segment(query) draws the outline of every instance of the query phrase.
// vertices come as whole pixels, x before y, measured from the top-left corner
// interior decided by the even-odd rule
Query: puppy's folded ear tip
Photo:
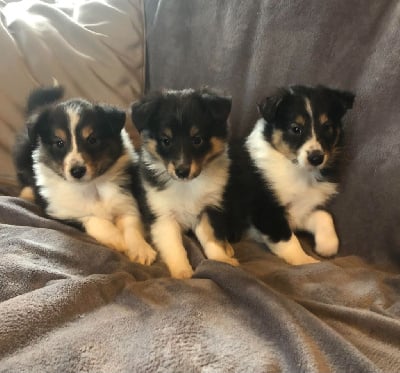
[[[154,93],[141,99],[132,102],[130,106],[130,113],[131,119],[134,125],[140,133],[144,128],[148,126],[150,119],[157,110],[159,105],[160,97],[162,97],[162,93],[158,92]]]
[[[356,95],[353,92],[349,91],[342,91],[341,93],[343,102],[346,109],[352,109],[354,104]]]

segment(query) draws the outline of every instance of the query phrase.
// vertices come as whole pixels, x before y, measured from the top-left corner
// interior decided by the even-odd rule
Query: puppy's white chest
[[[173,180],[165,189],[161,191],[151,187],[147,187],[147,198],[153,212],[159,217],[170,217],[177,221],[184,229],[189,229],[194,228],[198,220],[199,216],[206,206],[212,206],[219,207],[221,203],[223,193],[226,181],[226,176],[221,183],[218,178],[214,179],[202,174],[194,180],[188,181],[181,181]]]
[[[45,197],[48,202],[47,213],[52,216],[62,219],[80,219],[86,217],[93,216],[101,217],[111,221],[118,208],[118,204],[122,204],[122,201],[118,203],[119,195],[121,192],[117,186],[110,183],[99,185],[92,183],[85,185],[66,183],[68,182],[55,184],[47,188],[42,188],[41,194]]]
[[[325,182],[319,182],[313,181],[310,185],[308,181],[304,181],[302,186],[298,180],[298,185],[295,184],[292,186],[300,188],[293,191],[290,196],[281,193],[282,202],[287,207],[293,228],[301,225],[305,218],[318,206],[324,205],[336,191],[336,184]]]

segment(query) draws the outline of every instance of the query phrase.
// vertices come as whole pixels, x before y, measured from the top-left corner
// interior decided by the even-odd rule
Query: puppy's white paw
[[[321,262],[317,259],[313,258],[313,257],[306,254],[303,255],[303,256],[295,258],[289,262],[289,264],[296,265],[300,265],[317,263]]]
[[[233,266],[239,266],[240,263],[239,262],[236,258],[226,256],[228,257],[224,257],[215,259],[216,260],[229,264]]]
[[[178,279],[186,279],[191,278],[193,274],[193,270],[191,266],[189,265],[187,266],[183,266],[171,268],[169,268],[170,272],[172,277]]]
[[[33,189],[30,187],[24,187],[21,191],[19,197],[28,201],[33,202],[35,201],[35,197]]]
[[[337,236],[335,232],[334,231],[326,232],[326,231],[323,233],[317,233],[315,237],[315,241],[316,245],[315,250],[318,254],[325,257],[329,257],[334,255],[337,254],[339,245],[339,241]]]
[[[225,250],[226,254],[230,257],[234,257],[235,253],[233,248],[231,244],[230,243],[226,241],[225,244]]]
[[[279,257],[285,260],[288,264],[295,265],[301,265],[305,264],[318,263],[320,260],[315,259],[304,252],[295,234],[292,234],[291,238],[287,241],[272,242],[264,235],[264,239],[271,251]]]
[[[157,255],[157,253],[147,242],[143,241],[144,242],[136,242],[136,244],[132,244],[130,248],[126,250],[126,254],[129,258],[131,261],[146,265],[151,265],[154,261]]]

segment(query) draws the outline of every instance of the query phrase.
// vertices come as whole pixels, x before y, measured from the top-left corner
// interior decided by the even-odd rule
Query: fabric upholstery
[[[37,1],[23,0],[18,2],[0,3],[0,41],[1,49],[0,72],[0,182],[13,182],[15,178],[11,157],[11,149],[14,143],[15,134],[20,130],[24,123],[24,108],[26,97],[32,89],[41,85],[53,85],[53,78],[66,88],[66,97],[82,96],[87,99],[115,104],[125,108],[142,94],[144,85],[144,62],[145,58],[143,5],[141,0],[120,1],[116,0],[81,2],[73,2]]]

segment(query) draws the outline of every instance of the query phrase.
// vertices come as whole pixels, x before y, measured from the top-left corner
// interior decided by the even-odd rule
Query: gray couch
[[[9,57],[14,47],[23,55],[29,82],[16,87],[0,83],[2,97],[14,97],[0,103],[0,120],[10,111],[16,117],[0,123],[12,133],[22,126],[22,104],[11,106],[18,99],[22,100],[32,86],[50,82],[53,76],[67,87],[68,94],[109,101],[125,107],[148,89],[214,86],[232,94],[231,136],[244,136],[257,118],[256,103],[276,87],[289,84],[324,84],[354,91],[357,95],[355,107],[346,117],[347,144],[340,192],[331,205],[341,242],[339,256],[317,264],[291,267],[270,253],[267,248],[250,241],[242,241],[234,247],[241,264],[239,268],[207,260],[192,237],[185,237],[185,242],[195,273],[193,279],[181,281],[170,278],[164,264],[158,261],[150,267],[141,266],[98,244],[81,232],[44,217],[36,206],[17,198],[12,169],[3,179],[0,205],[0,372],[385,372],[400,371],[400,232],[397,228],[400,210],[397,203],[399,151],[400,43],[400,10],[397,1],[288,1],[148,0],[110,1],[102,3],[94,1],[77,8],[62,8],[51,3],[26,10],[41,16],[41,32],[26,18],[3,16],[3,30],[12,28]],[[23,41],[32,36],[43,47],[51,31],[64,40],[29,63],[35,54],[22,48]],[[0,146],[8,163],[9,143]],[[40,76],[33,66],[49,66]],[[62,69],[58,67],[59,55],[64,56]],[[44,32],[42,27],[51,24],[50,31]]]

